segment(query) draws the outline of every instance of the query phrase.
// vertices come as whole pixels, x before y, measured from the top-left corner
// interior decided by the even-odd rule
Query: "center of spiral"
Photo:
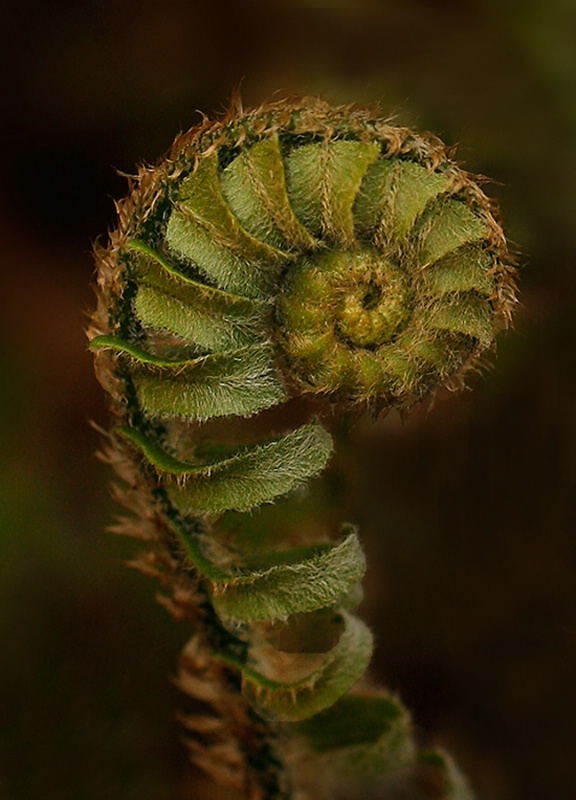
[[[295,305],[304,300],[307,310],[315,309],[318,319],[322,320],[323,334],[327,324],[334,329],[335,334],[356,347],[374,348],[392,340],[408,317],[409,303],[408,290],[404,273],[388,261],[376,249],[362,249],[325,252],[304,258],[292,266],[288,280],[290,304],[293,298]],[[330,319],[326,314],[326,309],[330,309]]]
[[[392,340],[408,316],[408,297],[404,277],[400,270],[384,261],[363,257],[360,264],[356,264],[356,258],[350,269],[353,276],[353,282],[342,297],[339,308],[337,324],[338,329],[347,341],[359,347],[376,347]]]
[[[286,273],[278,303],[284,346],[293,369],[307,382],[317,385],[319,391],[326,378],[331,386],[341,379],[346,383],[352,382],[362,353],[369,357],[385,346],[393,343],[409,321],[411,304],[410,282],[404,271],[387,259],[375,248],[364,247],[351,250],[323,251],[305,255],[291,264]],[[360,362],[365,366],[372,362],[364,360]]]

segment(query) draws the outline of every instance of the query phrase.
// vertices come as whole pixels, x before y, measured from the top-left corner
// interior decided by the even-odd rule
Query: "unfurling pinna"
[[[330,106],[317,99],[274,102],[246,112],[237,106],[218,122],[207,121],[177,139],[168,156],[155,167],[141,169],[126,200],[118,205],[119,222],[106,248],[98,248],[98,302],[89,333],[99,379],[109,394],[114,423],[103,450],[119,474],[118,498],[131,511],[118,528],[146,542],[137,563],[164,583],[166,607],[193,626],[193,636],[182,657],[178,684],[204,709],[184,717],[193,759],[221,782],[254,799],[321,797],[388,775],[427,776],[445,799],[462,800],[471,795],[449,757],[439,751],[419,752],[412,738],[409,715],[398,700],[362,678],[372,653],[372,634],[354,613],[365,564],[356,529],[347,523],[334,532],[332,519],[307,525],[305,484],[323,472],[333,451],[330,423],[338,414],[405,407],[444,385],[458,387],[493,347],[496,333],[508,324],[514,305],[514,272],[500,225],[480,185],[451,160],[444,145],[433,137],[394,126],[366,108]]]

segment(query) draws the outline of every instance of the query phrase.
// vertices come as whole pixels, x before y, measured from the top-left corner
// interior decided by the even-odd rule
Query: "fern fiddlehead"
[[[169,610],[194,624],[196,633],[183,654],[179,685],[213,710],[185,718],[194,759],[220,780],[254,798],[292,797],[320,767],[329,786],[351,772],[367,776],[413,764],[442,774],[444,797],[466,797],[448,758],[438,753],[416,754],[407,713],[397,700],[360,682],[372,654],[372,635],[354,612],[365,564],[357,532],[351,525],[315,533],[258,530],[250,513],[285,497],[301,503],[301,487],[324,470],[333,451],[327,411],[406,406],[442,385],[460,385],[509,320],[514,303],[513,272],[502,231],[477,183],[454,163],[439,140],[393,126],[366,110],[307,100],[269,104],[246,113],[238,108],[218,123],[207,121],[176,141],[168,157],[154,169],[142,169],[129,197],[119,207],[119,224],[107,248],[98,250],[98,303],[90,333],[98,377],[109,393],[116,423],[104,450],[123,480],[118,496],[134,513],[119,528],[148,541],[138,565],[163,580]]]

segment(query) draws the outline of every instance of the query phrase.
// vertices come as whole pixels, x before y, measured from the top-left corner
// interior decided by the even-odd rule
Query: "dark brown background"
[[[333,101],[380,101],[384,113],[441,135],[473,170],[492,176],[511,238],[522,249],[522,306],[514,331],[502,339],[494,371],[471,392],[415,411],[403,425],[393,413],[376,424],[362,420],[341,455],[370,563],[363,613],[376,631],[378,647],[373,671],[408,702],[423,738],[447,744],[458,757],[483,799],[540,800],[576,797],[576,543],[573,500],[576,471],[575,347],[576,199],[576,4],[571,0],[393,0],[353,2],[222,2],[95,0],[60,2],[5,0],[1,7],[2,138],[0,196],[2,247],[0,502],[0,800],[176,800],[204,796],[203,780],[186,762],[174,716],[179,696],[168,680],[186,635],[153,600],[154,585],[122,565],[133,545],[102,533],[115,512],[106,487],[111,476],[94,458],[98,437],[87,420],[107,421],[101,391],[94,379],[82,329],[91,303],[91,243],[114,223],[113,198],[122,196],[127,183],[115,170],[130,172],[138,161],[157,159],[180,130],[221,109],[240,82],[246,105],[280,92],[319,93]]]

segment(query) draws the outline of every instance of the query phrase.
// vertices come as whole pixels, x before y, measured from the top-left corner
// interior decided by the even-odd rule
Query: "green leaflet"
[[[347,594],[362,577],[365,570],[365,557],[355,533],[349,533],[340,544],[322,549],[310,547],[312,555],[308,558],[302,548],[297,549],[293,563],[283,563],[265,570],[242,573],[227,582],[215,583],[213,587],[213,604],[223,619],[251,621],[283,619],[292,614],[307,612],[331,606],[344,598]]]
[[[222,355],[209,356],[188,364],[180,370],[146,370],[143,366],[134,371],[133,377],[142,407],[152,416],[180,417],[201,420],[231,415],[249,416],[286,400],[284,388],[271,360],[271,350],[255,347]]]
[[[209,466],[200,474],[191,473],[189,480],[178,485],[172,484],[168,486],[168,493],[175,506],[185,513],[198,513],[207,512],[216,514],[231,510],[246,511],[286,494],[323,470],[332,452],[332,439],[321,426],[312,425],[297,430],[278,440],[248,448],[237,456]]]
[[[168,245],[179,255],[197,266],[222,289],[236,291],[249,297],[265,297],[272,287],[281,265],[286,259],[286,254],[255,238],[242,227],[229,208],[221,191],[218,170],[218,160],[215,154],[199,161],[196,171],[182,181],[179,198],[170,217],[165,234]]]
[[[364,176],[353,206],[353,216],[355,225],[358,230],[365,234],[371,233],[382,224],[383,217],[390,204],[390,200],[396,168],[396,162],[391,159],[379,159],[370,165]]]
[[[352,208],[363,177],[370,164],[377,159],[380,149],[378,143],[370,143],[346,141],[337,141],[329,143],[304,145],[291,151],[286,160],[286,169],[288,192],[294,211],[302,223],[315,235],[323,235],[337,242],[348,244],[354,240],[354,229]]]
[[[447,172],[442,173],[434,172],[410,161],[402,161],[397,163],[394,179],[394,185],[391,197],[390,218],[387,225],[392,237],[397,241],[408,234],[416,220],[432,200],[447,190],[449,185],[449,176]]]
[[[494,291],[495,283],[493,272],[493,260],[489,252],[480,250],[475,246],[465,246],[459,248],[426,268],[423,275],[423,292],[430,296],[439,296],[450,293],[475,291],[480,295],[491,296]]]
[[[180,273],[156,252],[143,243],[133,239],[129,246],[134,255],[132,270],[137,283],[137,290],[134,305],[137,318],[146,327],[167,330],[202,348],[213,351],[232,349],[262,340],[266,317],[271,312],[269,303],[250,299],[219,290],[188,278]]]
[[[430,327],[434,329],[456,333],[461,333],[476,338],[483,346],[488,347],[493,339],[492,319],[489,305],[474,292],[466,294],[446,295],[434,304],[427,313],[427,320]]]
[[[409,233],[417,219],[433,199],[447,191],[449,184],[449,173],[434,172],[416,163],[408,161],[390,160],[377,161],[369,167],[361,186],[354,207],[354,222],[360,231],[374,231],[378,229],[389,240],[399,242]]]
[[[241,258],[250,263],[263,263],[271,264],[283,261],[286,256],[281,252],[260,241],[243,229],[231,211],[221,191],[218,167],[218,158],[215,154],[199,160],[195,171],[182,181],[176,206],[184,217],[195,220],[212,234],[214,238]]]
[[[170,361],[153,356],[131,343],[109,336],[102,336],[92,339],[91,348],[109,348],[125,354],[131,358],[131,373],[142,408],[151,416],[180,417],[202,420],[230,415],[247,416],[284,401],[286,396],[281,377],[275,367],[273,350],[267,343],[188,360]]]
[[[157,445],[137,431],[127,428],[121,429],[122,433],[136,444],[151,463],[158,469],[167,473],[164,482],[171,501],[181,513],[207,513],[218,514],[229,510],[246,511],[287,493],[321,471],[325,466],[332,452],[332,439],[321,425],[311,424],[300,428],[277,440],[246,446],[237,455],[202,465],[186,464],[170,457]]]
[[[323,771],[329,770],[337,780],[368,779],[388,773],[413,763],[415,756],[415,751],[409,714],[400,702],[384,694],[354,694],[343,695],[335,704],[312,718],[299,723],[296,729],[298,734],[304,737],[314,754],[309,757],[312,764]]]
[[[277,275],[277,269],[269,269],[259,263],[248,264],[214,239],[208,230],[182,212],[175,210],[172,214],[166,232],[166,241],[176,255],[189,261],[195,266],[199,267],[209,280],[222,289],[250,297],[266,299],[269,295]]]
[[[470,352],[470,343],[459,334],[442,328],[430,326],[422,331],[417,331],[414,336],[411,331],[398,338],[398,347],[400,358],[396,365],[396,381],[400,380],[401,376],[402,360],[407,371],[405,378],[411,381],[418,377],[418,371],[422,369],[434,370],[449,372],[453,364]]]
[[[265,569],[238,567],[232,571],[218,566],[208,553],[210,546],[205,538],[187,533],[183,526],[171,520],[170,527],[183,545],[192,564],[199,572],[210,580],[212,585],[212,598],[215,609],[224,620],[240,622],[252,622],[282,620],[293,614],[306,613],[329,607],[343,600],[364,574],[365,560],[356,533],[348,528],[340,544],[294,548],[269,555],[270,566]]]
[[[223,194],[229,206],[245,229],[258,239],[276,247],[292,249],[309,248],[317,246],[316,241],[299,221],[294,213],[287,194],[283,160],[278,137],[274,134],[245,150],[224,169],[220,179]]]
[[[473,795],[465,778],[451,757],[440,749],[416,752],[409,714],[399,701],[382,694],[353,694],[344,696],[329,708],[310,719],[298,723],[295,727],[297,734],[305,739],[311,751],[304,758],[304,766],[311,775],[323,774],[334,795],[340,796],[343,790],[365,783],[368,789],[371,782],[393,773],[401,774],[408,790],[411,785],[419,794],[423,789],[425,797],[434,797],[440,800],[473,800]]]
[[[489,239],[489,230],[486,224],[463,202],[456,200],[443,200],[433,210],[423,227],[420,261],[421,265],[431,264],[464,245]]]
[[[264,716],[280,721],[296,721],[309,718],[328,707],[356,683],[366,669],[372,653],[372,636],[369,629],[358,619],[341,610],[340,615],[344,624],[344,629],[337,644],[324,655],[321,666],[302,679],[294,682],[284,682],[268,678],[258,671],[258,667],[246,666],[243,671],[243,690],[248,699],[253,703]]]

